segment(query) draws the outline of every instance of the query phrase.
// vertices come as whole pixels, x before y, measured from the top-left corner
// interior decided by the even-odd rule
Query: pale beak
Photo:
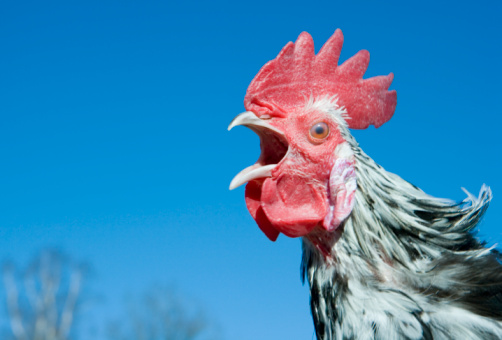
[[[275,132],[282,136],[284,136],[283,132],[279,130],[267,123],[267,120],[259,119],[254,113],[250,111],[245,111],[234,118],[228,127],[229,132],[233,127],[243,125],[253,129],[253,127],[261,127]]]
[[[235,126],[243,125],[253,130],[260,137],[262,149],[262,154],[255,164],[246,168],[237,174],[230,183],[229,189],[232,190],[254,179],[270,177],[272,176],[272,171],[278,164],[265,164],[264,149],[264,139],[266,138],[270,139],[272,135],[277,137],[272,137],[278,140],[285,140],[284,133],[271,125],[266,120],[258,118],[252,111],[247,111],[240,114],[233,119],[228,128],[229,132]]]

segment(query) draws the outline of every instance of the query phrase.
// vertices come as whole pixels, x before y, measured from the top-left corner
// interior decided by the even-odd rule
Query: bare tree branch
[[[82,274],[79,270],[71,274],[70,284],[68,293],[63,309],[61,317],[61,321],[59,331],[63,338],[67,338],[69,334],[71,327],[74,315],[75,306],[80,293],[80,287],[82,279]]]
[[[16,339],[22,340],[26,340],[27,338],[26,332],[23,323],[22,315],[19,308],[18,299],[19,295],[14,275],[14,271],[12,265],[6,265],[4,268],[4,279],[6,290],[8,309],[12,331]]]
[[[165,288],[155,288],[150,290],[140,298],[132,299],[129,301],[127,309],[128,313],[124,319],[120,322],[111,323],[108,328],[108,337],[113,340],[208,340],[219,339],[218,332],[214,324],[209,323],[205,315],[198,308],[194,308],[185,300],[180,299],[176,293],[171,289]]]
[[[7,296],[7,302],[13,339],[18,340],[69,340],[81,290],[81,286],[83,279],[83,270],[81,266],[76,266],[65,260],[60,253],[53,251],[44,251],[37,257],[25,272],[23,280],[18,279],[13,265],[4,267],[4,278]]]

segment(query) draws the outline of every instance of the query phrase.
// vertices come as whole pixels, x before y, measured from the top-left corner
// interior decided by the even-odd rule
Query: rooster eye
[[[328,136],[329,132],[329,128],[327,124],[323,122],[320,122],[313,125],[310,130],[310,135],[315,141],[319,141],[326,138]]]

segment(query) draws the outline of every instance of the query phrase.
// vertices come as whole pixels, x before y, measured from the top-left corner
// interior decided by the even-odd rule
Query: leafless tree
[[[87,271],[85,266],[76,264],[57,251],[44,251],[37,256],[25,270],[21,270],[12,263],[4,265],[3,277],[5,286],[10,328],[6,336],[1,333],[0,338],[12,340],[71,340],[78,337],[74,321],[82,312],[82,287]],[[219,330],[196,305],[183,298],[172,288],[152,288],[143,296],[129,299],[125,309],[126,314],[119,320],[108,325],[106,336],[112,340],[214,340],[221,339]]]
[[[150,290],[140,298],[130,299],[128,301],[126,310],[127,314],[124,319],[110,324],[108,328],[108,337],[113,340],[209,340],[220,339],[219,332],[216,328],[214,323],[210,322],[200,308],[195,308],[184,299],[181,299],[174,289],[170,288],[161,288],[157,287]]]
[[[82,286],[84,270],[83,266],[73,264],[60,253],[56,251],[45,251],[35,258],[25,271],[20,271],[11,263],[4,266],[4,279],[11,330],[11,338],[15,340],[66,340],[70,339]]]

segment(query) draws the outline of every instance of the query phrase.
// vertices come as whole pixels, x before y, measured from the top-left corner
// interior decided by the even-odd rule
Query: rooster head
[[[396,91],[387,91],[393,79],[393,74],[366,79],[362,79],[369,62],[369,52],[362,50],[338,67],[338,62],[343,42],[343,34],[337,29],[316,56],[312,37],[304,31],[295,43],[289,42],[275,59],[264,65],[249,86],[244,101],[246,112],[239,115],[231,122],[229,129],[240,124],[249,127],[260,136],[261,154],[256,163],[240,172],[231,182],[230,190],[247,182],[245,196],[248,209],[260,228],[270,240],[275,241],[281,232],[290,237],[307,236],[316,226],[331,231],[336,230],[350,214],[354,205],[357,183],[354,154],[347,140],[347,128],[364,129],[371,125],[378,127],[392,118],[396,104]]]

